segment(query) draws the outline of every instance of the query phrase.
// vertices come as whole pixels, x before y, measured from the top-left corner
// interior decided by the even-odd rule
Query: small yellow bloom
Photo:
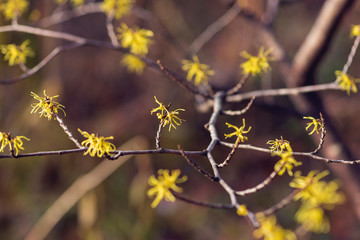
[[[356,36],[360,35],[360,25],[352,25],[352,27],[350,35],[352,37],[358,37]]]
[[[5,55],[4,60],[9,62],[9,65],[12,66],[18,64],[25,64],[26,62],[26,58],[28,57],[32,57],[34,56],[34,52],[32,50],[28,45],[30,44],[30,40],[25,40],[20,46],[14,45],[16,44],[0,45],[0,47],[1,53]]]
[[[195,85],[199,85],[201,83],[207,84],[209,76],[211,76],[215,74],[216,73],[212,70],[211,70],[209,66],[205,64],[201,64],[197,56],[192,56],[193,61],[187,60],[182,60],[182,65],[183,63],[182,69],[187,72],[187,80],[190,81],[194,78]]]
[[[145,56],[148,52],[148,48],[151,42],[151,38],[155,35],[154,34],[151,30],[143,29],[141,29],[137,27],[130,28],[125,24],[123,23],[120,28],[117,29],[119,33],[118,37],[121,41],[121,46],[125,48],[129,48],[130,52],[137,55],[141,56]]]
[[[141,75],[146,65],[146,63],[139,58],[132,54],[125,54],[122,60],[121,59],[121,64],[125,66],[129,72],[133,72],[139,75]]]
[[[228,127],[229,128],[234,128],[235,130],[235,132],[228,134],[224,134],[225,136],[225,138],[229,138],[235,136],[237,137],[236,143],[240,141],[243,142],[249,139],[245,136],[243,134],[247,133],[251,130],[251,126],[247,129],[249,130],[244,130],[245,126],[245,119],[243,119],[243,125],[241,127],[237,127],[233,125],[226,122],[226,124]]]
[[[250,74],[253,76],[262,74],[263,72],[267,72],[271,69],[269,64],[270,63],[268,62],[273,60],[273,58],[268,56],[272,51],[272,49],[269,49],[265,51],[263,45],[260,49],[258,56],[254,56],[245,51],[242,51],[239,55],[249,60],[241,64],[241,68],[243,69],[243,74]]]
[[[265,240],[295,240],[297,239],[295,233],[290,230],[285,229],[276,223],[276,217],[275,215],[271,215],[267,217],[266,217],[262,214],[257,214],[256,217],[260,223],[260,227],[254,230],[253,235],[256,238],[262,238]]]
[[[15,156],[17,156],[19,151],[19,149],[24,150],[23,145],[23,140],[21,139],[24,139],[28,141],[30,141],[31,140],[24,136],[17,136],[12,138],[10,134],[6,134],[2,132],[0,132],[0,152],[2,152],[7,145],[12,153],[15,149]]]
[[[136,0],[104,0],[101,6],[102,9],[107,15],[114,14],[116,19],[118,19],[130,13],[130,11],[135,1]]]
[[[317,134],[319,134],[318,128],[319,129],[321,129],[323,126],[321,119],[316,119],[313,117],[303,117],[303,119],[307,119],[311,121],[312,122],[308,123],[307,124],[306,130],[307,132],[312,125],[313,127],[312,131],[308,134],[311,135],[316,131]]]
[[[167,108],[160,102],[159,102],[155,96],[154,97],[157,104],[158,102],[159,106],[160,107],[154,108],[152,109],[151,114],[152,114],[155,112],[160,111],[157,115],[158,119],[163,123],[163,127],[166,127],[164,126],[169,125],[169,132],[171,129],[172,126],[175,130],[176,129],[176,125],[179,126],[184,120],[178,117],[179,111],[185,111],[185,109],[178,109],[171,111]]]
[[[337,77],[336,82],[340,87],[342,90],[346,91],[348,95],[352,92],[355,93],[357,93],[358,92],[357,87],[355,83],[360,81],[359,79],[356,79],[346,74],[341,71],[338,70],[334,72]]]
[[[291,150],[290,144],[289,141],[285,140],[281,137],[280,141],[279,139],[271,140],[267,141],[267,144],[270,145],[271,145],[270,148],[271,152],[282,152]]]
[[[12,19],[23,14],[27,9],[29,4],[27,0],[6,0],[5,3],[1,3],[0,5],[0,9],[3,13],[6,19]]]
[[[101,157],[105,154],[110,155],[110,151],[112,151],[116,149],[116,147],[112,143],[105,141],[110,139],[114,139],[112,136],[108,137],[99,137],[93,133],[91,134],[85,131],[78,129],[79,132],[87,139],[82,142],[81,145],[88,148],[84,155],[88,154],[93,157],[95,157],[95,155],[99,157]]]
[[[292,170],[294,166],[296,167],[302,165],[302,163],[297,161],[294,159],[292,150],[289,144],[286,150],[287,151],[278,151],[273,153],[273,155],[276,155],[281,157],[281,159],[275,164],[274,169],[274,170],[278,172],[278,175],[283,175],[283,174],[286,170],[289,175],[290,176],[294,175],[293,174]]]
[[[32,108],[31,113],[35,113],[39,110],[40,117],[42,116],[47,117],[49,121],[50,120],[56,115],[57,115],[59,110],[60,110],[66,115],[64,108],[66,107],[57,102],[52,99],[59,97],[59,95],[53,96],[51,97],[46,95],[46,93],[44,89],[43,93],[45,97],[41,97],[36,94],[32,92],[31,91],[31,96],[35,97],[33,98],[39,101],[38,103],[35,103],[31,105]]]
[[[187,176],[183,176],[182,178],[178,178],[181,172],[179,169],[171,171],[170,175],[169,170],[164,170],[162,169],[158,170],[158,176],[157,180],[153,174],[148,180],[149,185],[153,187],[147,191],[147,195],[150,197],[156,195],[156,196],[151,205],[152,208],[156,208],[163,198],[167,201],[171,202],[175,202],[175,198],[171,191],[172,190],[176,192],[182,192],[182,188],[181,188],[175,185],[178,183],[182,183],[186,181],[187,180]]]
[[[246,205],[243,204],[241,205],[237,208],[237,215],[241,216],[245,216],[248,215],[248,211]]]

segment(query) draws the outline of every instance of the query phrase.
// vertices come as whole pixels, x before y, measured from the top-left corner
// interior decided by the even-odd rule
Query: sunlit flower
[[[30,141],[31,140],[24,136],[21,136],[11,137],[10,133],[8,134],[6,134],[2,132],[0,132],[0,152],[2,152],[6,146],[8,146],[10,151],[15,153],[13,154],[16,156],[18,155],[19,149],[24,150],[23,145],[23,140],[21,139],[24,139],[28,141]]]
[[[253,76],[262,74],[263,72],[267,72],[271,69],[269,64],[270,63],[268,62],[273,60],[273,58],[268,56],[272,51],[272,49],[269,49],[265,51],[263,45],[260,49],[258,56],[254,56],[250,54],[246,51],[242,51],[239,55],[249,60],[241,64],[241,68],[243,69],[243,74],[250,74]]]
[[[247,137],[242,134],[244,134],[248,133],[251,129],[251,125],[248,129],[249,130],[244,130],[245,126],[245,119],[243,119],[243,125],[241,127],[237,127],[233,125],[226,122],[226,124],[228,127],[229,128],[234,128],[235,130],[235,132],[228,134],[224,134],[225,136],[225,138],[229,138],[235,136],[237,137],[236,142],[236,143],[241,142],[243,142],[249,139]]]
[[[104,0],[101,6],[102,9],[107,15],[114,14],[115,18],[118,19],[130,13],[130,11],[135,1],[136,0]]]
[[[360,82],[360,80],[358,79],[356,79],[341,71],[337,70],[336,72],[335,70],[335,75],[337,76],[336,83],[339,85],[342,90],[346,91],[348,95],[352,92],[355,93],[357,93],[358,92],[357,87],[355,83]]]
[[[289,185],[292,187],[300,190],[294,197],[295,200],[301,200],[301,206],[295,216],[296,221],[303,224],[303,225],[306,230],[318,233],[327,233],[330,227],[328,220],[324,212],[324,209],[332,209],[335,205],[344,202],[344,195],[338,192],[339,184],[335,181],[326,182],[321,179],[328,175],[328,171],[319,172],[315,170],[309,172],[307,176],[302,176],[300,171],[296,172],[292,181]]]
[[[175,130],[176,129],[176,125],[179,126],[184,120],[178,117],[179,111],[185,111],[185,109],[178,109],[171,111],[160,102],[159,102],[155,96],[154,97],[157,104],[158,102],[159,106],[160,107],[154,108],[152,109],[151,114],[158,112],[157,114],[158,120],[159,118],[162,124],[163,122],[163,127],[166,127],[164,126],[169,125],[169,132],[171,129],[172,126]]]
[[[288,145],[286,151],[281,151],[273,152],[273,155],[276,155],[281,157],[281,159],[275,164],[274,169],[274,170],[278,172],[278,175],[283,175],[284,171],[285,172],[286,170],[290,177],[291,176],[293,175],[292,169],[295,167],[302,165],[302,163],[295,160],[295,159],[293,156],[293,152],[290,146],[291,145]]]
[[[262,238],[265,240],[293,240],[297,239],[295,233],[290,230],[285,229],[276,223],[276,219],[275,215],[271,215],[267,217],[266,217],[262,214],[257,214],[256,217],[260,223],[260,227],[254,230],[253,235],[256,238]]]
[[[352,25],[350,36],[352,37],[356,37],[356,36],[360,35],[360,25]]]
[[[38,103],[35,103],[31,105],[32,108],[31,113],[36,113],[38,110],[41,118],[41,116],[47,117],[49,121],[50,120],[56,116],[54,115],[57,115],[59,110],[60,110],[66,115],[64,108],[66,107],[57,102],[52,99],[59,97],[59,95],[53,96],[51,97],[47,95],[46,94],[45,90],[44,89],[43,93],[45,97],[41,97],[36,94],[32,92],[31,91],[31,96],[35,97],[33,98],[39,101]]]
[[[307,119],[311,121],[312,122],[307,123],[306,131],[308,131],[311,126],[313,126],[313,128],[311,132],[308,134],[311,135],[316,131],[317,134],[319,134],[319,129],[323,128],[323,125],[321,119],[316,119],[313,117],[303,117],[303,119]]]
[[[105,154],[110,155],[110,152],[116,149],[116,147],[112,143],[105,141],[114,139],[112,136],[108,137],[100,137],[94,134],[95,133],[89,134],[88,132],[78,129],[79,132],[87,139],[82,142],[81,145],[88,148],[86,152],[84,152],[84,155],[88,154],[93,157],[95,157],[95,155],[99,157],[101,157]]]
[[[139,75],[141,75],[146,65],[146,63],[139,58],[132,54],[125,54],[122,60],[121,59],[121,64],[125,66],[129,72],[133,72]]]
[[[212,70],[211,70],[209,66],[205,64],[201,64],[197,56],[192,56],[193,61],[187,60],[182,60],[182,65],[183,63],[182,69],[187,72],[187,80],[190,81],[194,78],[195,85],[200,85],[198,84],[203,83],[207,84],[209,76],[211,76],[215,74],[216,73]]]
[[[151,42],[151,38],[155,35],[154,34],[151,30],[143,29],[141,29],[136,26],[132,28],[129,28],[126,24],[122,23],[120,28],[117,29],[119,33],[118,38],[119,38],[121,42],[121,46],[129,49],[131,53],[142,56],[145,56],[148,52],[148,48]]]
[[[182,178],[178,178],[181,172],[179,169],[171,171],[170,175],[169,170],[165,170],[161,169],[159,170],[158,171],[158,178],[156,178],[153,174],[148,180],[148,184],[153,187],[147,191],[147,195],[150,197],[156,195],[156,196],[151,205],[152,208],[156,208],[163,198],[167,201],[171,202],[175,202],[175,198],[171,191],[171,190],[177,192],[182,192],[182,188],[176,186],[176,184],[185,182],[187,180],[187,176],[183,176]]]
[[[29,4],[27,0],[5,0],[5,2],[0,4],[0,9],[3,13],[6,19],[12,19],[23,14],[27,9]]]
[[[32,57],[34,56],[34,52],[32,50],[28,45],[30,44],[30,40],[26,40],[19,46],[18,46],[14,44],[0,45],[1,53],[5,55],[4,60],[9,62],[9,65],[12,66],[18,64],[25,64],[26,62],[26,58],[28,57]]]
[[[245,216],[248,215],[248,210],[246,206],[247,205],[241,204],[237,209],[237,215],[241,216]]]
[[[267,141],[267,144],[271,146],[270,147],[271,152],[282,152],[290,150],[290,145],[289,141],[285,140],[281,137],[280,141],[279,139],[271,140]]]

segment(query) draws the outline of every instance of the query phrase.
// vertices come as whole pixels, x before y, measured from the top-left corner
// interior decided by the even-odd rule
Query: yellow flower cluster
[[[324,212],[324,209],[332,209],[335,204],[341,204],[344,200],[344,196],[338,192],[339,184],[335,181],[328,182],[320,180],[330,173],[327,171],[319,172],[315,170],[309,172],[307,176],[302,176],[300,171],[295,172],[293,181],[288,185],[301,191],[295,196],[294,200],[301,200],[301,205],[295,216],[296,221],[302,224],[306,230],[318,233],[327,233],[330,229],[329,222]]]
[[[112,136],[108,137],[99,137],[94,134],[95,133],[89,134],[88,132],[78,129],[79,132],[87,139],[82,142],[81,145],[88,148],[86,152],[84,152],[84,155],[88,154],[93,157],[97,156],[101,157],[105,154],[110,155],[110,151],[112,151],[116,149],[116,148],[112,143],[105,141],[113,138]]]
[[[266,143],[269,145],[271,145],[270,148],[271,152],[283,152],[291,150],[290,144],[289,141],[285,140],[281,137],[281,139],[270,140]]]
[[[153,187],[147,191],[147,195],[150,197],[156,195],[156,196],[151,205],[152,208],[156,208],[163,198],[164,199],[170,202],[174,202],[175,198],[171,191],[171,190],[177,192],[182,192],[182,188],[181,188],[175,185],[178,183],[182,183],[186,181],[187,180],[187,176],[183,176],[182,178],[178,178],[181,172],[179,169],[171,171],[170,175],[169,170],[165,170],[161,169],[159,170],[158,171],[158,178],[156,178],[153,174],[148,180],[148,184]]]
[[[151,44],[151,39],[154,35],[152,31],[145,29],[141,29],[137,27],[129,28],[126,24],[122,24],[120,28],[117,29],[119,33],[118,37],[120,40],[121,46],[129,49],[130,53],[125,55],[122,61],[122,64],[127,67],[130,72],[134,72],[138,74],[142,73],[143,69],[146,65],[144,61],[138,57],[144,57],[148,54],[149,48],[150,42]]]
[[[44,97],[41,97],[36,94],[32,92],[31,91],[31,96],[35,97],[33,98],[39,101],[38,103],[35,103],[31,105],[32,108],[31,113],[35,113],[39,110],[40,117],[42,116],[47,117],[49,121],[50,120],[56,116],[54,115],[57,115],[59,110],[60,110],[66,115],[64,108],[66,107],[57,102],[52,99],[59,97],[59,95],[53,96],[51,97],[47,95],[46,94],[45,90],[43,91]]]
[[[115,18],[118,19],[128,14],[129,14],[130,11],[135,1],[136,0],[104,0],[101,6],[102,10],[108,15],[114,14]]]
[[[272,51],[272,49],[267,49],[269,50],[264,51],[264,47],[262,46],[259,51],[259,52],[258,56],[254,56],[245,51],[242,51],[239,55],[243,57],[248,60],[240,65],[243,71],[243,74],[250,74],[253,76],[262,74],[263,72],[267,72],[271,69],[268,61],[272,61],[274,59],[271,57],[269,57],[269,55]]]
[[[192,59],[194,61],[186,60],[182,60],[182,65],[183,63],[182,69],[187,72],[187,80],[190,81],[194,78],[195,85],[199,85],[201,83],[207,84],[209,76],[210,76],[214,75],[215,71],[211,70],[209,66],[205,64],[201,64],[197,56],[193,56]]]
[[[3,13],[6,19],[12,19],[23,14],[27,9],[29,4],[27,0],[5,0],[5,3],[1,3],[0,5],[0,9]]]
[[[302,165],[302,163],[295,160],[295,159],[293,156],[293,152],[291,146],[290,147],[289,143],[285,143],[286,145],[285,144],[286,147],[281,151],[277,151],[273,152],[273,155],[279,156],[282,158],[275,164],[274,168],[278,173],[278,175],[283,175],[283,174],[286,170],[287,172],[290,175],[288,176],[293,176],[293,174],[292,170],[294,166],[296,167]]]
[[[346,91],[349,96],[351,92],[356,93],[358,92],[357,87],[355,83],[360,81],[359,79],[356,79],[341,71],[337,70],[336,72],[335,70],[335,75],[337,76],[336,83],[339,85],[342,90]]]
[[[12,138],[10,134],[11,133],[6,134],[2,132],[0,132],[0,152],[4,152],[3,151],[6,146],[8,146],[10,151],[16,156],[18,155],[19,149],[24,150],[23,145],[23,140],[21,139],[24,139],[28,141],[30,141],[31,140],[24,136],[17,136]],[[15,154],[14,152],[15,149]]]
[[[311,132],[308,134],[311,135],[316,131],[317,134],[319,134],[319,131],[318,130],[323,128],[324,127],[321,121],[321,119],[316,119],[313,117],[303,117],[303,119],[307,119],[311,121],[310,123],[307,123],[306,131],[308,131],[311,126],[313,126],[313,128]]]
[[[75,7],[77,7],[82,6],[85,2],[85,0],[70,0],[71,4]],[[58,4],[64,4],[68,1],[66,0],[56,0],[54,1]]]
[[[28,45],[30,44],[30,40],[26,40],[19,46],[18,46],[14,44],[0,45],[0,47],[1,53],[5,55],[4,60],[9,62],[10,67],[11,66],[19,64],[25,64],[26,62],[26,58],[34,56],[34,52],[32,50]]]
[[[251,130],[251,126],[247,129],[249,130],[244,130],[245,126],[245,119],[243,119],[243,125],[241,127],[237,127],[233,125],[226,122],[226,124],[228,127],[229,128],[233,128],[236,130],[232,133],[228,134],[224,134],[225,136],[225,138],[229,138],[235,136],[237,137],[235,144],[235,145],[239,143],[239,142],[243,142],[249,139],[245,136],[243,134],[247,133]]]
[[[152,109],[151,114],[155,112],[159,112],[157,114],[158,120],[159,118],[162,124],[163,122],[163,127],[166,127],[164,126],[169,125],[169,132],[171,129],[172,126],[175,130],[176,128],[175,124],[176,125],[179,126],[184,120],[179,118],[177,115],[179,114],[179,111],[186,111],[183,109],[178,109],[171,111],[168,110],[162,103],[157,100],[156,96],[154,96],[156,103],[160,104],[159,105],[159,107],[155,108]]]
[[[254,230],[253,235],[256,238],[262,238],[265,240],[295,240],[297,239],[295,233],[290,230],[285,229],[276,223],[277,221],[275,215],[271,215],[267,217],[262,214],[257,214],[256,217],[260,223],[260,227]]]

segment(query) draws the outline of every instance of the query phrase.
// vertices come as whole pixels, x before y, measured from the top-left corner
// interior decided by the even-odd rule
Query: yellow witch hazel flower
[[[281,137],[281,139],[270,140],[265,144],[271,145],[270,148],[271,152],[283,152],[291,150],[290,144],[289,141],[285,140]]]
[[[302,176],[300,171],[296,171],[294,178],[289,185],[292,187],[300,190],[300,192],[295,195],[294,200],[301,200],[302,204],[295,216],[296,221],[303,224],[303,225],[306,230],[318,233],[327,233],[330,229],[329,222],[325,214],[323,209],[332,209],[335,204],[341,204],[344,200],[344,196],[338,192],[339,184],[335,181],[326,182],[321,180],[324,177],[330,173],[327,171],[319,172],[315,170],[309,172],[307,176]]]
[[[44,116],[48,118],[48,120],[49,120],[53,119],[58,113],[60,109],[66,116],[64,109],[66,107],[57,102],[52,99],[59,97],[59,95],[53,96],[51,97],[47,95],[46,94],[45,90],[43,91],[44,97],[41,97],[36,94],[32,92],[31,91],[31,96],[35,97],[33,98],[39,101],[38,103],[35,103],[31,105],[32,108],[31,113],[35,113],[39,111],[40,117]]]
[[[18,155],[19,149],[24,150],[23,145],[23,140],[21,139],[24,139],[28,141],[30,141],[31,140],[24,136],[21,136],[11,137],[10,133],[6,134],[2,132],[0,132],[0,152],[4,152],[3,151],[6,146],[8,146],[10,151],[16,156]]]
[[[89,134],[88,132],[78,129],[79,132],[87,139],[82,142],[81,145],[88,148],[86,152],[84,152],[84,155],[88,154],[93,157],[98,156],[96,157],[101,157],[105,154],[110,155],[110,152],[116,149],[116,147],[112,143],[105,141],[110,139],[114,139],[113,136],[107,137],[100,137],[94,134],[95,133]]]
[[[164,127],[167,125],[169,125],[169,132],[171,129],[172,126],[175,130],[176,129],[176,125],[179,126],[184,120],[178,117],[179,111],[185,111],[185,109],[178,109],[171,111],[160,102],[157,99],[155,95],[154,97],[155,101],[159,104],[159,107],[155,108],[152,109],[151,114],[152,114],[159,111],[161,112],[157,113],[158,120],[159,118]]]
[[[121,59],[121,64],[125,66],[129,72],[131,72],[141,75],[146,65],[146,63],[138,57],[132,54],[125,54],[122,60]]]
[[[286,170],[290,177],[291,176],[293,175],[292,169],[295,167],[302,165],[302,163],[295,160],[294,156],[293,158],[293,153],[292,149],[289,144],[287,144],[286,149],[286,151],[279,151],[273,152],[273,155],[276,155],[281,157],[281,159],[275,164],[274,169],[274,170],[278,172],[278,175],[283,175],[284,171],[285,172]]]
[[[262,238],[265,240],[295,240],[297,239],[295,233],[290,230],[285,229],[276,223],[276,219],[275,215],[271,215],[267,217],[262,214],[257,214],[256,217],[260,223],[260,227],[254,230],[253,235],[256,238]]]
[[[102,9],[107,15],[114,14],[115,18],[118,19],[130,13],[130,11],[135,1],[136,0],[104,0],[101,6]]]
[[[165,170],[161,169],[159,170],[158,171],[158,178],[156,178],[153,174],[148,180],[148,184],[153,187],[147,191],[147,195],[150,197],[156,195],[156,196],[151,205],[152,208],[156,208],[163,198],[164,199],[170,202],[174,202],[175,198],[171,191],[180,192],[182,192],[182,188],[178,187],[176,184],[185,182],[187,180],[187,176],[183,176],[182,178],[178,178],[181,172],[179,169],[171,171],[170,175],[169,170]]]
[[[248,210],[246,206],[247,205],[241,204],[237,209],[237,215],[242,216],[247,216],[248,214]]]
[[[353,37],[358,37],[356,36],[360,35],[360,25],[353,25],[351,29],[351,31],[350,36]]]
[[[5,0],[5,2],[0,4],[0,9],[3,13],[6,19],[12,19],[23,14],[27,9],[29,4],[27,0]]]
[[[303,117],[303,119],[307,119],[311,121],[310,123],[307,123],[306,131],[308,131],[311,126],[313,126],[313,128],[311,132],[308,134],[311,135],[316,131],[317,134],[319,134],[319,129],[323,128],[323,125],[321,119],[316,119],[313,117]]]
[[[120,28],[117,29],[119,33],[118,37],[121,41],[121,46],[125,48],[129,48],[130,52],[137,55],[141,56],[145,56],[148,52],[148,47],[151,43],[151,39],[154,35],[154,33],[150,30],[145,29],[141,29],[136,26],[132,28],[130,28],[125,24],[123,23]]]
[[[26,40],[19,46],[18,46],[14,44],[0,45],[0,47],[1,53],[5,55],[4,60],[9,62],[10,67],[11,66],[19,64],[25,64],[26,62],[26,58],[28,57],[32,57],[34,56],[34,52],[32,50],[28,45],[30,44],[30,40]]]
[[[267,72],[271,69],[268,61],[272,61],[274,59],[271,57],[269,57],[269,55],[272,51],[272,49],[269,49],[265,51],[263,46],[262,46],[259,51],[259,52],[258,56],[254,56],[245,51],[240,52],[240,56],[245,57],[243,58],[248,59],[246,62],[242,63],[240,67],[242,68],[243,72],[243,74],[250,74],[253,76],[257,75],[261,75],[263,72]]]
[[[235,144],[238,144],[239,142],[243,142],[249,139],[245,136],[243,134],[247,133],[251,130],[251,126],[247,129],[249,130],[244,130],[245,126],[245,119],[243,119],[243,125],[241,127],[237,127],[233,125],[226,122],[226,125],[230,128],[234,128],[235,130],[235,132],[228,134],[224,134],[225,136],[225,138],[229,138],[235,136],[237,137]]]
[[[197,56],[193,56],[192,59],[194,61],[186,60],[182,60],[182,65],[183,63],[182,69],[187,72],[187,80],[190,81],[194,78],[195,85],[197,85],[197,86],[201,83],[207,84],[209,76],[211,76],[215,74],[216,73],[212,70],[211,70],[209,66],[205,64],[201,64]]]
[[[358,92],[357,87],[355,83],[360,82],[360,79],[356,79],[341,71],[338,70],[334,72],[337,77],[336,82],[340,87],[342,90],[346,91],[349,96],[351,92],[356,93]]]

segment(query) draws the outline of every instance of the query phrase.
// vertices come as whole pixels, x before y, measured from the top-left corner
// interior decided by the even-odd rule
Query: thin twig
[[[117,37],[115,33],[113,22],[114,18],[114,13],[113,13],[109,15],[108,15],[106,19],[106,24],[107,32],[112,44],[116,47],[119,47],[119,43],[117,39]]]
[[[232,95],[238,92],[244,85],[249,78],[249,74],[244,74],[246,75],[243,75],[239,82],[231,89],[226,92],[226,94],[227,96]]]
[[[164,124],[164,122],[162,119],[159,124],[158,131],[157,131],[155,140],[156,142],[156,149],[161,149],[160,141],[161,131]]]
[[[189,47],[188,51],[188,55],[194,55],[198,53],[205,44],[213,38],[213,36],[225,27],[232,21],[236,18],[241,11],[241,9],[237,3],[236,0],[233,5],[227,12],[206,28],[206,30],[201,34],[193,41]]]
[[[300,192],[301,191],[300,189],[296,189],[290,194],[281,200],[280,202],[266,210],[260,212],[267,216],[272,214],[277,211],[283,208],[292,202],[296,194]]]
[[[252,97],[250,100],[250,101],[244,109],[236,111],[228,110],[226,110],[222,111],[223,114],[231,116],[240,115],[242,115],[246,113],[250,108],[253,103],[253,102],[255,98],[256,97]]]
[[[325,122],[323,117],[321,113],[320,113],[321,129],[321,135],[320,140],[318,146],[315,150],[310,153],[313,154],[317,154],[319,152],[323,145],[325,140],[326,131],[325,126]]]
[[[62,120],[57,114],[55,114],[56,118],[56,119],[59,123],[59,124],[67,135],[68,135],[69,139],[74,142],[76,146],[80,149],[84,147],[77,141],[78,140],[74,138],[72,134]]]
[[[5,84],[3,85],[12,84],[21,81],[33,75],[39,71],[40,70],[54,58],[60,53],[67,50],[79,47],[83,45],[83,43],[72,43],[70,44],[69,44],[57,47],[50,52],[44,59],[35,66],[22,74],[19,77],[8,80],[2,80],[1,79],[0,84]]]
[[[216,182],[219,180],[216,178],[206,171],[187,156],[183,149],[182,150],[178,144],[178,149],[186,161],[200,173],[204,175],[206,177],[212,181]]]
[[[232,158],[237,148],[240,143],[240,142],[239,138],[238,138],[235,143],[233,147],[225,160],[221,163],[216,166],[219,168],[221,168],[228,165],[228,164]]]
[[[234,206],[231,204],[227,204],[213,203],[197,201],[192,199],[190,199],[179,194],[173,191],[172,192],[172,193],[176,198],[180,200],[194,205],[211,208],[218,209],[234,209]]]

